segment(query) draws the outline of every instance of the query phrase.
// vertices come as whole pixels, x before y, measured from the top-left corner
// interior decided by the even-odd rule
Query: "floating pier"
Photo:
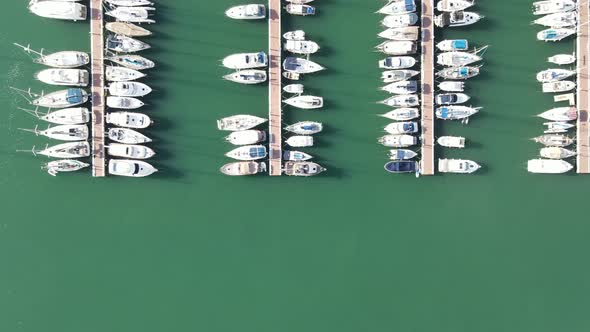
[[[92,177],[105,177],[105,129],[104,122],[105,114],[104,65],[104,46],[103,13],[102,0],[90,0],[90,22],[91,28],[90,32],[91,40],[91,96],[92,130]]]
[[[434,54],[434,0],[422,0],[421,23],[421,104],[421,175],[434,175],[435,171],[434,152]]]
[[[269,30],[269,93],[269,175],[274,176],[280,176],[282,173],[282,123],[281,94],[282,90],[281,63],[281,54],[282,50],[281,37],[281,0],[269,0],[268,12]]]
[[[577,129],[577,173],[585,174],[590,173],[589,165],[590,161],[590,140],[588,124],[588,116],[589,96],[588,92],[590,75],[590,69],[588,65],[589,45],[590,47],[588,22],[589,14],[589,4],[588,0],[581,0],[578,5],[578,24],[577,43],[576,47],[577,53],[577,66],[578,70],[577,77],[577,106],[578,110]]]

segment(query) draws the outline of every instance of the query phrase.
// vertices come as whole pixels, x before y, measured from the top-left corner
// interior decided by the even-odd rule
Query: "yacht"
[[[540,82],[545,83],[550,82],[554,82],[562,80],[572,76],[576,75],[576,71],[574,70],[558,69],[549,69],[542,71],[537,74],[536,79]]]
[[[533,138],[533,140],[537,143],[544,144],[542,145],[548,146],[565,147],[570,145],[574,143],[574,139],[571,138],[567,136],[559,134],[546,134]]]
[[[266,17],[266,9],[265,5],[261,4],[249,4],[247,5],[241,5],[232,7],[226,10],[225,15],[230,18],[244,20],[263,19]]]
[[[105,77],[107,81],[129,81],[134,80],[145,77],[147,75],[139,71],[125,67],[113,66],[106,66],[105,71]]]
[[[295,57],[286,57],[283,63],[283,68],[285,71],[292,72],[300,74],[305,74],[317,72],[325,69],[324,67],[312,61],[301,58]]]
[[[290,84],[283,87],[283,91],[287,93],[294,94],[302,94],[304,91],[304,85],[302,84]]]
[[[483,58],[477,54],[486,48],[482,48],[473,52],[465,52],[459,51],[447,52],[441,53],[437,55],[437,63],[444,66],[457,67],[466,66],[482,60]]]
[[[388,28],[398,28],[412,26],[416,24],[419,20],[418,16],[414,13],[407,13],[409,14],[392,15],[388,15],[381,21],[382,25]]]
[[[108,154],[111,156],[127,158],[138,159],[148,159],[154,156],[155,152],[150,148],[142,145],[130,144],[111,143],[107,146],[106,146]]]
[[[290,31],[286,32],[283,34],[283,38],[287,40],[292,40],[301,41],[305,40],[305,32],[302,30],[296,30],[294,31]]]
[[[219,130],[234,131],[251,129],[263,123],[267,122],[267,119],[266,119],[251,115],[236,115],[228,117],[217,120],[217,125]]]
[[[305,177],[314,176],[326,171],[326,169],[318,164],[313,162],[305,161],[286,161],[283,166],[283,171],[286,175],[291,176],[301,176]]]
[[[284,150],[283,151],[283,160],[290,161],[305,161],[313,158],[312,156],[306,153],[300,151]]]
[[[152,32],[135,24],[127,22],[109,22],[105,24],[105,29],[112,32],[116,34],[122,35],[130,37],[140,37],[151,36]]]
[[[464,90],[464,82],[456,81],[443,81],[438,84],[439,89],[446,92],[463,92]]]
[[[443,120],[464,120],[477,113],[478,113],[481,107],[475,107],[460,106],[455,105],[451,106],[445,106],[437,108],[435,112],[436,117]]]
[[[45,130],[32,129],[25,129],[19,128],[20,130],[31,132],[38,136],[41,135],[52,139],[66,141],[76,141],[87,140],[89,136],[88,126],[84,124],[76,124],[74,125],[69,124],[65,125],[61,125],[50,127]]]
[[[438,171],[441,173],[448,173],[469,174],[473,173],[482,167],[475,162],[470,160],[458,159],[438,159]]]
[[[404,80],[402,81],[394,82],[380,88],[383,91],[385,91],[391,94],[414,94],[418,92],[418,82],[415,80]]]
[[[48,147],[40,151],[33,151],[35,155],[39,154],[54,158],[79,158],[88,157],[90,154],[90,146],[88,142],[84,141],[79,141],[77,142],[72,142],[64,143]]]
[[[452,67],[443,69],[437,72],[436,75],[442,78],[447,79],[468,79],[478,75],[479,73],[479,67],[469,66],[464,66],[460,67]]]
[[[395,122],[387,125],[384,129],[388,134],[408,134],[417,133],[418,131],[418,123],[416,122]]]
[[[444,40],[436,44],[436,47],[441,51],[449,52],[456,51],[467,51],[469,47],[469,45],[468,40],[464,39],[457,39],[453,40]]]
[[[239,162],[234,162],[223,165],[220,169],[220,172],[226,175],[231,176],[240,176],[253,175],[262,172],[266,171],[266,165],[264,162],[246,161]]]
[[[392,70],[399,69],[405,69],[413,67],[416,63],[416,59],[410,56],[394,56],[392,57],[388,57],[382,60],[378,61],[379,68]]]
[[[418,140],[415,136],[403,134],[401,135],[395,135],[389,134],[383,136],[378,139],[378,143],[379,143],[387,147],[403,148],[412,146],[418,144]]]
[[[50,112],[44,114],[40,114],[35,111],[26,111],[35,116],[39,119],[48,122],[56,124],[65,125],[74,125],[88,123],[90,119],[90,113],[88,109],[79,107],[77,108],[70,108],[62,109]]]
[[[577,24],[577,12],[564,12],[562,13],[556,13],[547,15],[537,19],[533,21],[533,23],[544,26],[554,28],[560,28],[575,27]]]
[[[153,90],[149,86],[143,83],[137,82],[112,82],[108,87],[108,91],[112,96],[131,97],[140,97],[148,94]]]
[[[261,130],[241,130],[239,131],[235,131],[228,135],[225,139],[228,142],[234,145],[250,145],[260,143],[266,141],[266,132]]]
[[[382,104],[393,107],[414,107],[419,105],[420,103],[419,96],[415,94],[411,95],[396,95],[386,99],[380,102]]]
[[[411,150],[407,149],[393,149],[389,151],[388,156],[391,160],[408,160],[413,158],[417,156],[417,153]]]
[[[105,119],[106,123],[112,124],[121,127],[131,128],[138,129],[146,128],[151,125],[152,121],[148,116],[142,113],[126,112],[112,112],[106,114]]]
[[[133,38],[120,35],[115,35],[109,34],[106,41],[106,48],[113,51],[127,53],[136,52],[151,48],[149,44],[148,44]]]
[[[106,57],[106,60],[110,61],[130,69],[141,70],[149,69],[154,67],[155,63],[148,59],[138,55],[124,54],[120,54],[122,55],[118,55]]]
[[[285,127],[285,131],[286,130],[295,134],[300,135],[312,135],[320,132],[324,129],[322,123],[311,121],[302,121]]]
[[[88,93],[84,90],[77,88],[69,88],[69,89],[53,92],[46,95],[39,96],[39,97],[31,101],[32,105],[51,108],[62,108],[74,106],[82,104],[87,102],[89,97]]]
[[[107,134],[109,139],[116,142],[120,143],[129,144],[142,144],[151,142],[152,140],[148,137],[132,129],[124,128],[110,128]]]
[[[252,69],[248,69],[246,70],[236,71],[236,72],[225,75],[222,77],[226,80],[242,84],[257,84],[266,82],[267,77],[266,71],[262,70]]]
[[[384,168],[387,172],[396,174],[409,173],[419,173],[420,169],[419,162],[415,161],[390,161],[384,165]]]
[[[288,145],[292,147],[309,147],[313,146],[314,141],[313,136],[303,135],[299,135],[295,136],[291,136],[284,142]]]
[[[395,41],[389,40],[391,41],[386,41],[376,46],[376,49],[381,52],[388,55],[404,55],[413,54],[417,52],[417,43],[410,41]]]
[[[320,49],[319,45],[315,42],[307,40],[300,41],[294,40],[287,40],[284,45],[284,49],[292,53],[306,55],[316,53]]]
[[[566,161],[562,160],[540,159],[533,159],[528,161],[527,165],[527,169],[529,173],[552,174],[558,174],[565,173],[573,169],[573,165],[572,165]]]
[[[553,13],[564,12],[572,11],[576,9],[576,2],[572,0],[547,0],[543,1],[538,1],[533,3],[533,15],[544,15]]]
[[[383,117],[396,121],[406,121],[418,118],[420,114],[418,108],[398,108],[381,115]]]
[[[560,41],[576,33],[576,29],[570,28],[550,28],[541,31],[537,33],[537,39],[543,41],[551,41],[553,42]]]
[[[242,53],[234,54],[230,55],[223,59],[222,63],[224,67],[237,70],[244,69],[248,69],[259,68],[268,66],[268,55],[264,52],[260,52],[256,53]]]
[[[291,3],[286,5],[285,9],[288,13],[293,15],[304,16],[315,15],[316,11],[315,7],[308,5]]]
[[[148,0],[103,0],[110,5],[117,6],[133,7],[138,6],[146,6],[153,5],[153,3]]]
[[[565,121],[572,121],[577,119],[578,115],[577,108],[570,106],[560,107],[554,108],[537,115],[540,117],[547,120],[552,121],[564,122]]]
[[[474,4],[474,0],[440,0],[437,4],[436,9],[441,12],[447,12],[462,11],[473,6]]]
[[[250,161],[262,159],[267,157],[267,148],[262,145],[248,145],[244,146],[240,146],[226,153],[225,156],[238,160],[246,161]]]
[[[110,159],[108,165],[108,171],[110,175],[124,176],[133,177],[145,177],[150,175],[158,171],[158,170],[148,163],[143,161],[138,160],[120,159]]]
[[[47,170],[48,174],[55,176],[60,172],[70,172],[77,171],[81,169],[89,166],[89,164],[77,160],[71,159],[61,159],[59,160],[52,161],[43,165],[42,168]]]
[[[561,81],[544,83],[542,85],[542,91],[545,93],[566,92],[575,89],[576,85],[577,84],[572,81],[565,80]]]
[[[57,52],[46,55],[40,53],[39,57],[35,58],[33,62],[51,67],[58,68],[74,68],[82,66],[89,64],[90,60],[89,56],[87,53],[76,51],[60,51],[62,52]]]
[[[452,105],[461,104],[466,102],[471,99],[469,98],[471,97],[466,94],[462,93],[446,93],[442,94],[439,94],[435,96],[435,103],[438,105]]]
[[[442,136],[437,139],[437,144],[438,144],[444,147],[453,148],[464,148],[465,146],[465,139],[464,137],[456,136]]]
[[[87,14],[87,10],[86,6],[75,2],[57,1],[51,1],[45,0],[41,1],[37,0],[30,1],[28,9],[33,13],[39,16],[47,18],[78,21],[79,20],[86,20]]]
[[[106,96],[106,105],[111,108],[122,109],[136,109],[141,107],[145,104],[142,101],[136,98],[130,97],[110,96]]]
[[[570,129],[574,127],[574,124],[565,122],[546,122],[542,124],[548,127],[544,131],[544,133],[564,133],[568,131]]]
[[[89,79],[89,74],[87,70],[79,69],[71,69],[52,68],[46,69],[40,71],[35,74],[35,78],[44,83],[52,85],[65,86],[78,86],[83,87],[88,85]]]
[[[565,65],[572,64],[576,61],[576,57],[575,53],[573,54],[559,54],[552,56],[547,59],[548,62],[559,65]]]
[[[419,27],[415,26],[410,26],[406,27],[389,28],[383,31],[378,34],[379,37],[392,40],[405,41],[414,41],[418,40],[419,36]]]
[[[377,13],[388,15],[392,15],[401,14],[411,13],[416,11],[416,5],[414,0],[399,0],[397,1],[391,1],[386,5],[380,9],[379,9]]]
[[[114,18],[118,21],[124,22],[139,23],[155,23],[155,20],[149,18],[150,16],[150,12],[156,9],[152,7],[117,7],[113,9],[105,12],[105,15],[110,16]]]
[[[291,106],[303,109],[317,109],[323,107],[323,99],[322,97],[307,95],[297,95],[299,96],[292,97],[285,100],[283,102]]]
[[[540,151],[540,156],[544,158],[551,159],[564,159],[572,157],[577,155],[577,153],[573,151],[560,147],[543,147]]]
[[[390,83],[402,81],[407,80],[411,78],[420,74],[420,72],[416,70],[412,70],[404,69],[402,70],[391,70],[382,72],[381,79],[384,83]]]
[[[479,21],[483,17],[477,13],[465,11],[455,11],[453,12],[444,12],[441,14],[434,17],[434,22],[437,27],[454,27],[470,25],[475,23]]]

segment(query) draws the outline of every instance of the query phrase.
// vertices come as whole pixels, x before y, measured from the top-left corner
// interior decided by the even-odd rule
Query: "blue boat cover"
[[[266,156],[266,148],[264,147],[251,147],[249,153],[251,157],[261,158]]]
[[[449,109],[446,107],[441,107],[440,110],[440,118],[444,119],[449,117],[450,113],[449,115]]]
[[[295,71],[300,67],[299,61],[298,63],[299,58],[293,57],[287,57],[285,60],[284,65],[284,70]]]
[[[416,164],[418,164],[414,161],[391,161],[393,162],[389,162],[385,165],[385,169],[389,172],[394,173],[399,173],[416,172],[417,170]]]
[[[414,129],[414,124],[412,123],[404,123],[403,126],[403,131],[406,132],[412,132]]]
[[[71,104],[78,104],[82,103],[84,99],[84,95],[82,90],[78,88],[69,88],[71,89],[67,89],[66,98],[67,102]]]
[[[305,7],[306,11],[305,10],[306,14],[313,14],[311,15],[315,14],[315,8],[310,6],[309,7]]]
[[[460,40],[454,40],[452,43],[452,47],[456,49],[467,49],[467,44],[468,44],[467,40],[463,39],[458,39]]]
[[[467,67],[460,67],[459,69],[459,73],[461,77],[467,77],[469,71]]]

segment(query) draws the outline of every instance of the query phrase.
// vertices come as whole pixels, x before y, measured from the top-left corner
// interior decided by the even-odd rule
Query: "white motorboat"
[[[292,72],[300,74],[305,74],[317,72],[325,69],[324,67],[312,61],[301,58],[295,57],[286,57],[283,63],[283,68],[285,71]]]
[[[389,151],[388,156],[390,160],[409,160],[417,156],[417,153],[411,150],[407,149],[393,149]]]
[[[375,47],[379,51],[385,54],[390,55],[405,55],[412,54],[416,53],[417,49],[417,43],[410,41],[399,41],[389,40],[382,43]]]
[[[112,124],[121,127],[131,128],[138,129],[146,128],[151,125],[152,121],[148,115],[142,113],[128,112],[111,112],[106,114],[105,119],[106,123]]]
[[[148,0],[103,0],[107,3],[114,6],[134,7],[137,6],[149,6],[154,4]]]
[[[558,174],[565,173],[573,169],[573,165],[563,160],[541,159],[533,159],[528,161],[527,168],[528,172],[532,173],[549,174]]]
[[[292,147],[309,147],[313,146],[314,141],[313,136],[305,135],[298,135],[294,136],[291,136],[284,142],[288,145]]]
[[[416,63],[416,59],[410,56],[396,56],[392,57],[388,57],[382,60],[378,61],[379,68],[392,70],[399,69],[405,69],[413,67]]]
[[[41,120],[52,123],[56,124],[65,125],[74,125],[88,123],[90,119],[90,111],[86,108],[70,108],[62,109],[51,112],[44,113],[40,113],[36,110],[29,110],[21,108],[21,109],[30,114],[36,117]]]
[[[300,41],[296,40],[287,40],[284,45],[284,49],[292,53],[306,55],[316,53],[320,49],[319,45],[315,42],[307,40]]]
[[[462,93],[446,93],[442,94],[439,94],[435,96],[435,103],[438,105],[452,105],[461,104],[467,102],[470,98],[471,97],[466,94]]]
[[[555,13],[544,16],[533,21],[533,23],[544,26],[554,28],[560,28],[575,27],[577,24],[577,12],[563,12],[561,13]]]
[[[50,127],[45,130],[32,129],[28,129],[18,128],[24,131],[31,132],[38,136],[41,135],[52,139],[66,141],[79,141],[88,139],[89,133],[88,126],[80,124],[73,125],[67,124],[69,125],[61,125]]]
[[[304,85],[302,84],[290,84],[283,87],[283,91],[287,93],[294,94],[300,94],[304,92]]]
[[[52,85],[65,86],[81,86],[79,87],[87,86],[89,81],[89,74],[87,70],[79,69],[68,69],[54,68],[50,68],[39,71],[35,74],[35,78],[44,83]]]
[[[266,141],[266,132],[261,130],[242,130],[240,131],[235,131],[226,137],[225,136],[225,140],[234,145],[248,145],[255,144]]]
[[[79,20],[85,20],[87,16],[87,10],[86,6],[75,2],[56,1],[42,0],[44,1],[32,0],[29,4],[28,9],[33,13],[39,16],[47,18],[78,21]]]
[[[315,15],[316,11],[315,7],[309,5],[301,4],[297,4],[291,3],[286,5],[285,9],[288,13],[293,15],[304,16]]]
[[[439,11],[444,12],[448,12],[461,11],[471,7],[474,5],[474,0],[440,0],[437,4],[436,9]]]
[[[395,1],[391,1],[383,7],[376,12],[378,13],[387,15],[391,15],[411,13],[416,11],[416,5],[414,0],[397,0]]]
[[[264,19],[266,16],[266,9],[265,5],[261,4],[250,4],[246,5],[241,5],[232,7],[226,10],[225,15],[230,18],[235,19],[245,20],[260,19]]]
[[[389,134],[408,134],[417,133],[418,131],[418,123],[416,122],[395,122],[387,125],[383,130]]]
[[[419,27],[415,26],[409,26],[406,27],[389,28],[383,31],[378,34],[379,37],[392,40],[405,41],[416,41],[419,37]]]
[[[450,106],[445,106],[437,108],[435,112],[436,117],[443,120],[462,120],[466,121],[469,117],[479,112],[482,107],[471,107],[456,105]]]
[[[439,27],[454,27],[470,25],[475,23],[484,17],[474,12],[464,11],[455,11],[453,12],[443,12],[442,14],[435,16],[434,21],[435,25]]]
[[[51,161],[40,167],[47,170],[48,174],[55,176],[60,172],[70,172],[77,171],[81,169],[89,166],[89,164],[77,160],[69,159],[61,159],[59,160]]]
[[[538,1],[533,3],[533,15],[543,15],[560,12],[565,12],[572,11],[576,9],[576,5],[575,1],[571,0],[547,0],[543,1]]]
[[[152,139],[132,129],[124,128],[110,128],[108,131],[108,138],[113,141],[120,143],[129,144],[141,144],[148,143],[152,141]]]
[[[570,70],[562,69],[556,68],[558,69],[549,69],[539,72],[536,77],[538,81],[543,83],[560,81],[569,77],[576,75],[576,70]]]
[[[411,95],[395,95],[380,102],[382,104],[393,107],[414,107],[419,105],[420,103],[419,97],[416,93]]]
[[[403,134],[401,135],[395,135],[390,134],[382,136],[378,139],[378,143],[382,144],[382,145],[387,147],[404,148],[412,146],[418,144],[418,140],[415,136]]]
[[[444,147],[453,148],[464,148],[465,146],[465,139],[464,137],[456,136],[442,136],[437,139],[437,144],[438,144]]]
[[[417,108],[398,108],[383,114],[379,115],[395,121],[406,121],[418,118],[420,116],[419,109]]]
[[[436,72],[436,75],[445,79],[468,79],[478,75],[479,73],[479,67],[475,66],[463,66],[461,67],[454,67],[446,68]]]
[[[152,7],[117,7],[113,9],[105,12],[105,15],[113,17],[118,21],[124,22],[139,23],[155,23],[155,20],[149,18],[151,12],[156,9]]]
[[[289,40],[301,41],[305,40],[305,32],[302,30],[297,30],[293,31],[289,31],[284,33],[283,36],[284,39]]]
[[[486,50],[487,46],[476,50],[472,52],[465,52],[459,51],[447,52],[441,53],[437,55],[437,64],[454,67],[466,66],[482,60],[483,58],[478,54]]]
[[[252,69],[245,70],[237,71],[236,72],[225,75],[222,77],[226,80],[242,84],[257,84],[265,82],[267,80],[267,76],[266,71],[262,70]]]
[[[541,31],[537,33],[537,40],[546,41],[551,41],[553,42],[560,41],[566,38],[575,34],[577,29],[569,28],[550,28]]]
[[[381,86],[381,90],[385,91],[391,94],[413,94],[418,92],[418,82],[414,80],[404,80],[402,81],[394,82],[382,87]]]
[[[38,154],[43,155],[54,158],[79,158],[88,157],[90,154],[90,146],[88,142],[84,141],[80,141],[76,142],[72,142],[64,143],[48,147],[40,151],[35,151],[33,148],[33,152],[36,156]]]
[[[133,144],[129,144],[111,143],[106,147],[109,155],[119,157],[137,159],[148,159],[154,156],[155,154],[154,150],[148,147],[141,145]]]
[[[269,120],[251,115],[235,115],[217,120],[217,125],[219,130],[234,131],[251,129]]]
[[[137,82],[112,82],[108,87],[109,93],[114,96],[129,97],[140,97],[148,94],[153,90],[149,86],[143,83]]]
[[[553,108],[542,113],[537,115],[540,117],[547,120],[552,121],[563,122],[576,120],[578,116],[577,108],[568,106],[566,107],[561,107]]]
[[[295,134],[300,135],[312,135],[320,132],[324,129],[322,123],[311,121],[302,121],[285,127],[285,131],[286,130]]]
[[[577,155],[578,154],[574,151],[568,150],[564,148],[560,147],[543,147],[540,151],[540,156],[544,158],[551,159],[564,159],[572,157]]]
[[[149,69],[155,66],[154,62],[144,57],[138,55],[126,54],[119,55],[107,57],[105,59],[120,65],[131,69],[140,70]]]
[[[545,93],[566,92],[575,89],[576,85],[577,84],[572,81],[564,80],[563,81],[551,82],[542,84],[542,91]]]
[[[262,172],[266,171],[266,165],[264,162],[246,161],[239,162],[235,162],[226,164],[221,167],[220,170],[223,174],[230,176],[240,176],[253,175]]]
[[[407,80],[411,78],[420,74],[420,72],[416,70],[412,70],[404,69],[402,70],[391,70],[382,72],[381,79],[384,83],[389,83],[402,81]]]
[[[243,53],[233,54],[228,56],[224,58],[222,62],[223,66],[230,69],[234,69],[238,70],[243,69],[249,69],[265,67],[268,65],[268,55],[264,52],[260,52],[256,53]]]
[[[84,52],[74,51],[65,51],[57,52],[46,55],[43,54],[43,49],[40,51],[36,51],[30,48],[30,46],[24,46],[17,43],[12,43],[15,45],[23,49],[26,53],[31,54],[35,54],[36,57],[33,60],[33,62],[51,67],[58,68],[74,68],[86,65],[91,61],[88,54]]]
[[[323,98],[321,97],[309,95],[297,95],[299,96],[292,97],[285,100],[283,102],[294,107],[305,109],[317,109],[323,107]]]
[[[141,107],[145,104],[137,98],[130,97],[110,96],[106,96],[106,103],[108,107],[118,109],[136,109]]]
[[[285,0],[288,2],[296,4],[305,4],[313,2],[315,0]]]
[[[438,171],[441,173],[448,173],[469,174],[473,173],[482,167],[475,162],[470,160],[458,159],[438,159]]]
[[[109,34],[106,41],[106,45],[107,49],[112,50],[118,52],[128,53],[142,51],[150,48],[150,45],[139,40],[121,35],[115,35]]]
[[[453,40],[444,40],[436,44],[436,47],[441,51],[449,52],[454,51],[464,51],[468,50],[469,46],[468,40],[464,39],[457,39]]]
[[[105,77],[107,81],[129,81],[138,79],[146,76],[147,75],[137,70],[124,67],[114,66],[106,66],[105,73]]]
[[[446,92],[463,92],[464,90],[464,82],[456,81],[443,81],[438,84],[439,89]]]
[[[74,106],[82,104],[88,101],[89,96],[86,91],[78,88],[69,88],[71,89],[62,90],[53,92],[46,95],[39,96],[39,97],[31,101],[32,105],[51,108],[62,108]]]
[[[407,13],[409,14],[392,15],[388,15],[381,21],[382,25],[388,28],[393,28],[406,27],[415,25],[418,21],[418,16],[414,13]]]
[[[110,159],[108,165],[108,171],[110,175],[124,176],[131,177],[145,177],[150,175],[158,171],[158,170],[148,163],[143,161],[138,160],[120,159]]]
[[[288,161],[284,163],[282,170],[286,175],[291,176],[295,176],[306,177],[315,176],[327,170],[318,164],[313,162],[292,161]]]
[[[152,32],[135,24],[127,22],[109,22],[105,24],[105,29],[114,33],[126,36],[133,37],[140,37],[151,36]]]
[[[246,161],[250,161],[262,159],[267,157],[267,150],[265,146],[261,145],[248,145],[246,146],[241,146],[234,149],[226,153],[225,156],[238,160]]]
[[[576,61],[576,57],[575,53],[573,54],[559,54],[552,56],[547,59],[548,62],[553,63],[559,65],[565,65],[572,64]]]
[[[564,133],[575,126],[574,124],[565,122],[546,122],[542,124],[548,127],[544,131],[544,133]]]
[[[534,138],[533,139],[534,142],[542,144],[546,146],[550,146],[563,147],[568,146],[574,143],[574,139],[571,138],[567,136],[559,134],[545,134]]]
[[[312,156],[306,153],[299,151],[287,150],[283,150],[283,160],[288,161],[305,161],[313,158]]]

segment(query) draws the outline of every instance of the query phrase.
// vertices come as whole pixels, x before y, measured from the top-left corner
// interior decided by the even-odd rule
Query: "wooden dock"
[[[434,16],[434,0],[422,0],[421,24],[422,28],[421,41],[421,135],[421,175],[434,175],[435,171],[434,150],[434,52],[434,24],[433,20]]]
[[[102,0],[90,0],[90,22],[91,28],[90,32],[91,40],[91,86],[92,140],[92,177],[105,177],[105,131],[104,120],[105,116],[104,63],[104,46],[103,13]]]
[[[590,173],[589,165],[590,161],[590,140],[588,124],[588,116],[589,96],[588,92],[590,75],[588,63],[589,47],[589,4],[588,0],[581,0],[578,5],[578,29],[576,49],[577,57],[577,66],[578,70],[577,77],[577,106],[578,110],[577,131],[577,173],[585,174]]]
[[[269,93],[269,175],[274,176],[280,176],[282,172],[282,112],[281,106],[282,101],[281,96],[282,89],[281,64],[281,54],[282,50],[281,37],[281,0],[269,0],[268,12],[269,30]]]

